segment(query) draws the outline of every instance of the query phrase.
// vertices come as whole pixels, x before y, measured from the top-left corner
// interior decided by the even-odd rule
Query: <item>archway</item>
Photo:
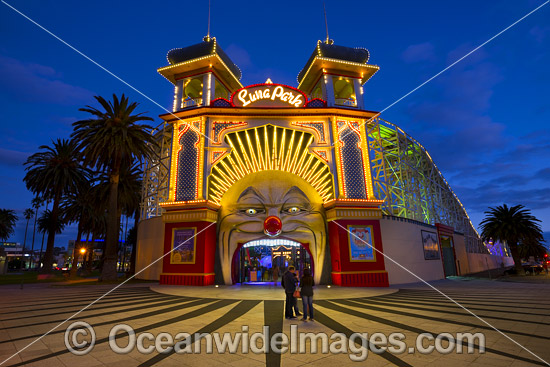
[[[275,239],[266,238],[264,239],[253,240],[246,243],[240,243],[233,255],[231,272],[233,284],[239,283],[254,284],[265,284],[274,282],[273,273],[274,269],[277,268],[279,281],[289,266],[294,266],[297,271],[298,278],[302,275],[305,268],[310,269],[314,276],[314,263],[312,254],[307,243],[301,243],[283,238]]]

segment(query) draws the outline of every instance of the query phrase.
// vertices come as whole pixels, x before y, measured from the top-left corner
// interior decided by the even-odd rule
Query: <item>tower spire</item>
[[[324,1],[323,3],[324,13],[326,29],[326,38],[325,43],[328,44],[330,43],[329,33],[328,28],[328,24],[326,10],[326,6]]]
[[[209,41],[210,39],[210,32],[211,14],[211,0],[209,0],[208,5],[208,21],[207,36],[205,37],[205,41]]]

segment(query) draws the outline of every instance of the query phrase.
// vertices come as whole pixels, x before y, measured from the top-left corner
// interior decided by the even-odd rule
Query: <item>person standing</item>
[[[294,276],[295,269],[293,266],[289,266],[288,270],[284,274],[282,278],[282,285],[285,290],[286,297],[285,310],[285,319],[293,319],[297,318],[293,315],[293,310],[296,300],[293,295],[296,288],[296,282]]]
[[[302,321],[306,321],[309,315],[309,320],[313,322],[313,290],[314,282],[310,269],[304,269],[302,278],[300,279],[301,294],[303,306],[303,316]]]

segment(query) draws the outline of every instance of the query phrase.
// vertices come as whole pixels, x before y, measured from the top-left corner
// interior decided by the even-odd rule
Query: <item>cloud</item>
[[[84,101],[89,101],[94,95],[94,93],[84,88],[66,83],[62,80],[62,75],[50,67],[38,64],[22,62],[13,58],[0,55],[0,93],[23,102],[32,102],[51,103],[65,105],[70,105],[79,104]]]
[[[23,164],[31,154],[31,153],[24,152],[0,148],[0,164],[11,166],[22,166]]]
[[[471,60],[466,59],[437,78],[428,86],[405,108],[405,112],[412,120],[410,133],[426,147],[440,168],[452,174],[467,169],[476,163],[481,157],[492,156],[509,143],[509,138],[505,134],[506,127],[503,123],[493,120],[489,112],[493,90],[503,79],[501,68],[488,61],[488,56],[482,51]],[[465,54],[471,47],[463,45],[448,53],[447,59],[453,61]]]
[[[408,63],[412,63],[426,61],[433,61],[436,59],[434,46],[431,42],[427,42],[408,46],[402,54],[401,56],[404,61]]]
[[[453,188],[466,207],[475,211],[484,211],[491,207],[504,204],[511,205],[516,205],[520,204],[529,209],[546,209],[550,208],[550,197],[548,194],[550,186],[546,186],[530,188],[526,188],[521,185],[500,185],[492,183],[488,183],[472,187],[464,187],[458,186]]]

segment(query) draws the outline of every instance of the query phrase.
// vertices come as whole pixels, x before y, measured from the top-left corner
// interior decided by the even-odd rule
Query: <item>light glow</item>
[[[257,240],[251,241],[243,245],[243,248],[258,247],[258,246],[271,247],[285,246],[286,247],[300,247],[301,245],[300,243],[293,241],[285,239],[259,239],[261,240]]]

